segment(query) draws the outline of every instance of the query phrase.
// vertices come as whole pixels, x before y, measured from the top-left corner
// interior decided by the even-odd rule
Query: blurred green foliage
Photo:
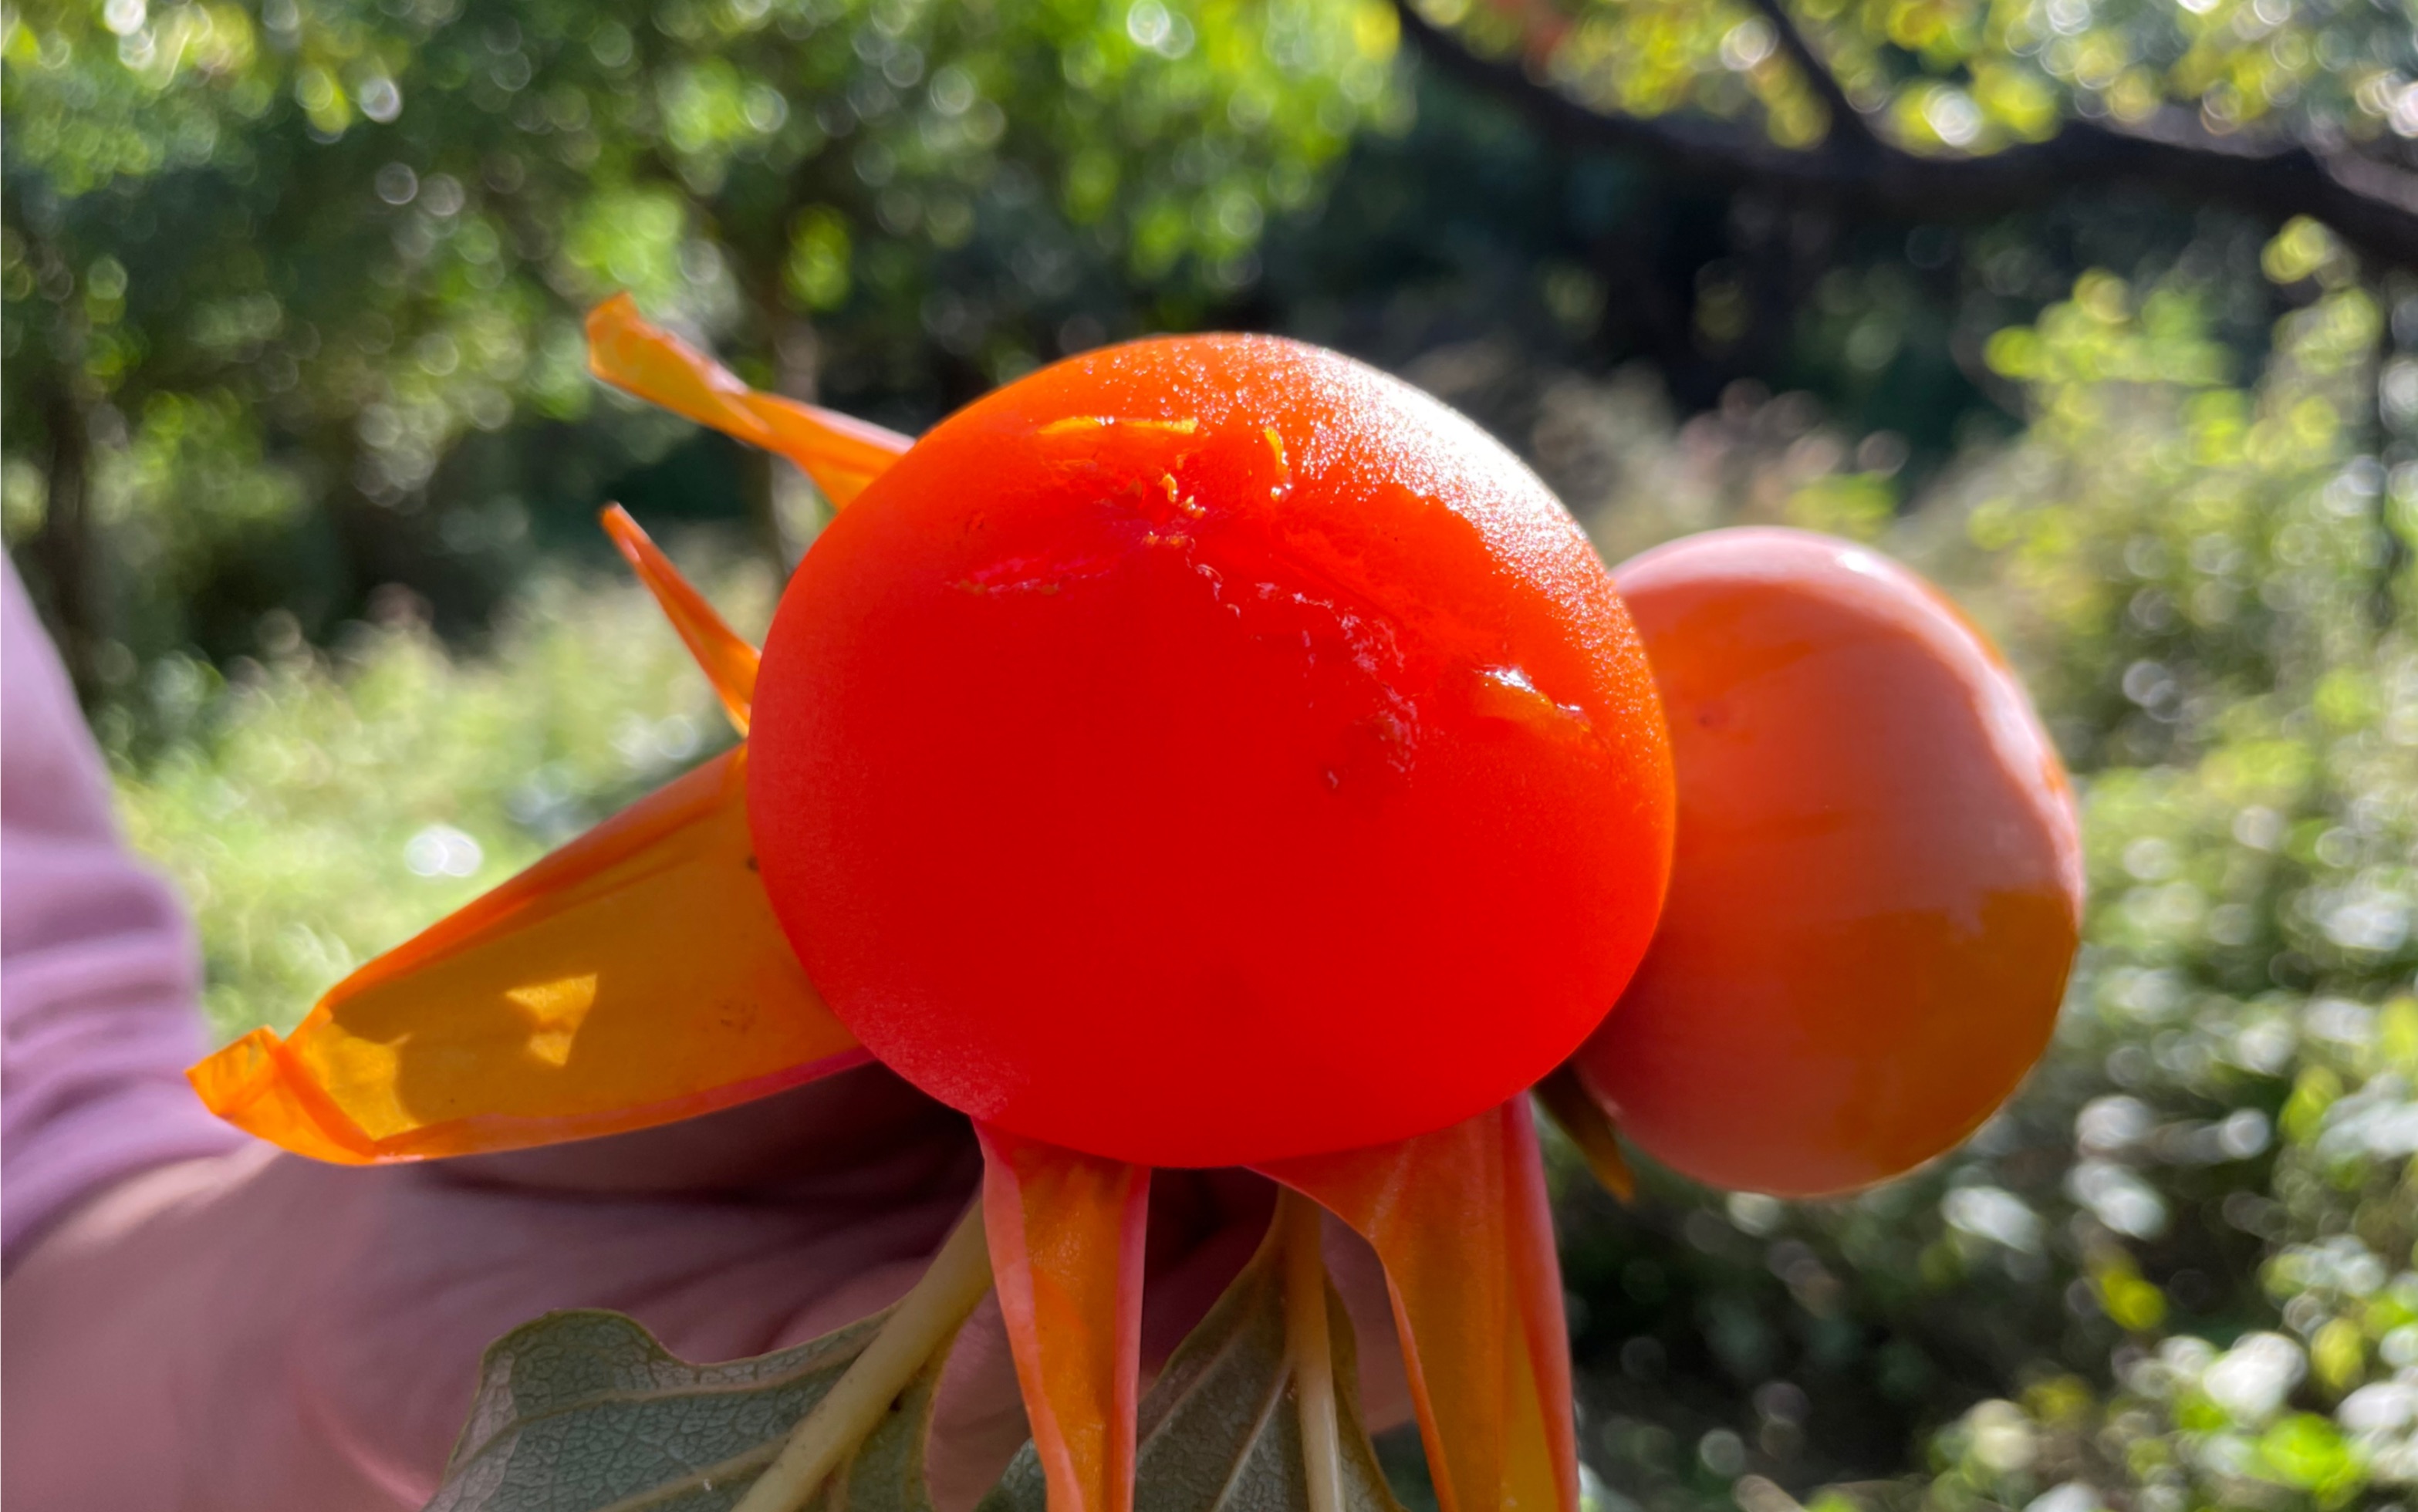
[[[8,539],[40,539],[40,581],[85,687],[124,682],[142,660],[186,642],[228,649],[263,608],[282,603],[318,636],[391,576],[421,580],[451,621],[484,605],[478,580],[530,565],[532,512],[580,516],[607,481],[665,452],[682,428],[599,396],[586,376],[577,317],[614,290],[633,288],[657,318],[716,336],[748,377],[810,397],[876,393],[911,423],[1025,369],[1061,344],[1193,321],[1248,279],[1266,218],[1308,200],[1352,134],[1389,110],[1396,24],[1382,6],[1283,0],[1168,8],[1155,0],[956,5],[900,0],[668,0],[612,5],[459,0],[268,0],[257,8],[191,0],[41,0],[8,11],[0,57],[8,117],[0,284]],[[812,506],[759,465],[747,485],[763,534],[791,549]],[[469,453],[438,482],[467,437],[523,433]]]
[[[2320,229],[2293,225],[2269,247],[2271,272],[2310,285],[2254,372],[2211,334],[2206,288],[2180,276],[2139,287],[2094,270],[2032,324],[2001,329],[1987,344],[1992,369],[2021,390],[2029,422],[2011,442],[1976,450],[1876,536],[1951,587],[2019,658],[2082,783],[2093,895],[2083,956],[2053,1053],[2018,1100],[1958,1153],[1916,1176],[1847,1201],[1786,1204],[1656,1183],[1635,1214],[1579,1194],[1569,1249],[1606,1502],[1676,1507],[1731,1497],[1751,1512],[1783,1506],[1782,1487],[1859,1506],[2334,1507],[2418,1486],[2418,478],[2405,413],[2377,400],[2409,367],[2418,298],[2388,312]],[[1743,473],[1689,502],[1686,527],[1732,518],[1807,519],[1824,498],[1784,480],[1792,439],[1755,466],[1752,417],[1731,418],[1745,432],[1722,451]],[[1635,535],[1659,533],[1641,482],[1666,473],[1632,437],[1599,521]],[[1946,1416],[1895,1474],[1875,1477],[1906,1425]]]
[[[2169,107],[2186,109],[2215,133],[2276,125],[2303,135],[2319,127],[2360,141],[2418,133],[2418,95],[2410,91],[2418,42],[2406,11],[2360,0],[1809,0],[1792,11],[1852,104],[1902,144],[1922,150],[1984,151],[2050,137],[2062,120],[2077,114],[2141,125]],[[1647,117],[1680,110],[1760,120],[1774,142],[1798,148],[1822,141],[1835,124],[1819,93],[1791,62],[1766,8],[1751,0],[1549,0],[1536,5],[1491,6],[1473,0],[1422,0],[1421,12],[1485,47],[1540,56],[1553,82],[1597,108]]]
[[[197,918],[206,952],[207,1005],[215,1031],[227,1038],[263,1022],[287,1027],[333,981],[732,740],[721,709],[650,598],[634,584],[579,585],[559,575],[535,582],[498,628],[491,656],[467,660],[450,653],[400,595],[328,653],[314,650],[293,633],[224,672],[193,657],[165,657],[148,669],[150,724],[137,756],[134,721],[121,710],[103,713],[98,730],[116,759],[130,840],[167,863]],[[760,565],[712,565],[701,574],[733,621],[758,633],[770,617],[772,577]]]
[[[750,628],[820,515],[801,480],[597,390],[583,373],[574,322],[588,300],[625,284],[758,381],[911,428],[1038,360],[1141,329],[1213,323],[1285,329],[1370,356],[1475,414],[1531,456],[1615,560],[1676,532],[1781,520],[1873,540],[1946,583],[2024,667],[2083,790],[2094,901],[2057,1047],[2014,1106],[1935,1168],[1853,1200],[1794,1204],[1706,1193],[1657,1172],[1625,1211],[1559,1168],[1590,1500],[1625,1508],[2328,1508],[2401,1503],[2418,1483],[2418,277],[2363,260],[2325,228],[2085,191],[1956,225],[1708,183],[1562,141],[1397,55],[1397,15],[1378,4],[844,0],[393,0],[43,4],[1,10],[0,524],[75,656],[138,843],[173,871],[200,914],[218,1031],[290,1021],[335,977],[727,739],[709,694],[641,595],[601,572],[589,512],[624,497]],[[2405,11],[2340,0],[1816,0],[1788,9],[1883,136],[1919,152],[2000,150],[2077,119],[2321,135],[2393,152],[2418,134],[2418,29]],[[1731,117],[1796,148],[1834,127],[1758,0],[1419,7],[1475,48],[1516,50],[1570,97],[1639,116]]]

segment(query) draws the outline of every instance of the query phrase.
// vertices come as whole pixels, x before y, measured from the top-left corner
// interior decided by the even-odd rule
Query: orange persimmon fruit
[[[1747,527],[1701,534],[1641,555],[1614,573],[1648,649],[1669,722],[1679,809],[1672,884],[1650,951],[1620,1001],[1574,1061],[1581,1079],[1633,1141],[1666,1166],[1717,1186],[1799,1197],[1842,1192],[1898,1175],[1960,1142],[2010,1095],[2047,1045],[2076,944],[2083,884],[2076,816],[2068,779],[2016,677],[1982,634],[1933,588],[1866,547],[1801,531]]]
[[[1576,1049],[1620,994],[1650,937],[1668,875],[1673,798],[1669,753],[1650,667],[1612,581],[1569,517],[1529,470],[1464,419],[1400,382],[1329,352],[1273,337],[1201,336],[1140,341],[1071,359],[1002,388],[941,422],[838,513],[794,573],[765,647],[750,724],[749,817],[773,909],[826,1002],[878,1059],[941,1100],[1022,1137],[1157,1167],[1232,1166],[1366,1146],[1441,1128],[1513,1098]]]

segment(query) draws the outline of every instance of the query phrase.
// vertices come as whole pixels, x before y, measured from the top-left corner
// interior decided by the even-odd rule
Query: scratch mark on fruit
[[[1523,669],[1512,665],[1480,668],[1475,701],[1479,715],[1516,723],[1556,740],[1581,740],[1599,744],[1593,722],[1583,706],[1558,703],[1538,689]]]

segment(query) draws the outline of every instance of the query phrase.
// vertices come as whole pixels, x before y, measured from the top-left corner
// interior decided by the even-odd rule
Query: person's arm
[[[694,1356],[730,1357],[822,1333],[895,1301],[966,1200],[977,1160],[960,1122],[880,1074],[856,1074],[709,1120],[610,1140],[428,1169],[344,1170],[282,1154],[208,1116],[182,1074],[205,1049],[193,936],[169,886],[129,854],[114,821],[106,769],[12,565],[0,572],[0,1164],[6,1239],[5,1503],[13,1507],[137,1512],[399,1512],[425,1502],[467,1407],[481,1349],[497,1335],[553,1306],[628,1308]],[[934,1472],[978,1490],[1023,1435],[1002,1337],[983,1336],[949,1414],[951,1457]]]
[[[129,855],[115,826],[106,772],[65,676],[11,564],[0,575],[0,1265],[12,1270],[32,1243],[69,1212],[121,1180],[175,1161],[226,1153],[244,1141],[201,1108],[181,1073],[203,1050],[195,947],[180,907],[165,882]]]

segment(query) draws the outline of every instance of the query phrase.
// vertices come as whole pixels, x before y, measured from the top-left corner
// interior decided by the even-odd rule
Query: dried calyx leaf
[[[1135,1506],[1146,1512],[1315,1512],[1306,1453],[1297,1331],[1307,1309],[1288,1306],[1287,1247],[1305,1244],[1304,1226],[1287,1224],[1280,1215],[1266,1243],[1170,1360],[1140,1407]],[[1327,1338],[1336,1430],[1334,1478],[1341,1491],[1336,1512],[1401,1512],[1384,1477],[1359,1413],[1354,1343],[1341,1299],[1328,1283],[1320,1307]],[[1047,1512],[1039,1460],[1028,1443],[976,1512]],[[1316,1245],[1315,1222],[1307,1226],[1307,1244]]]
[[[1623,1204],[1636,1200],[1636,1180],[1619,1142],[1618,1131],[1612,1118],[1582,1082],[1573,1065],[1566,1063],[1545,1077],[1534,1090],[1538,1101],[1577,1149],[1599,1184]]]

